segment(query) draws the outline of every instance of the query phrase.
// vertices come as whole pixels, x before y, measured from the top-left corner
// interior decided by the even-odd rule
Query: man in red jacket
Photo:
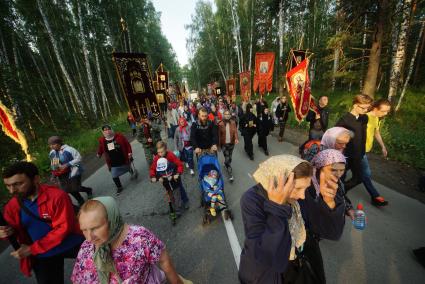
[[[4,170],[3,175],[4,183],[12,197],[10,201],[5,205],[3,216],[9,226],[0,226],[0,238],[15,236],[20,244],[20,248],[10,254],[21,261],[21,271],[27,276],[31,276],[31,269],[33,269],[38,283],[64,283],[64,258],[75,258],[84,239],[79,227],[70,198],[67,193],[56,187],[40,184],[40,178],[37,167],[29,162],[17,162]]]

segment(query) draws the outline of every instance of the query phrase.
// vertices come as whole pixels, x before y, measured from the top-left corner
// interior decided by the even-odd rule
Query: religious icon
[[[164,75],[160,75],[160,81],[165,81],[166,80],[166,76]]]
[[[234,89],[234,88],[232,84],[230,84],[229,86],[229,90],[231,93]]]
[[[260,73],[267,73],[269,68],[268,66],[268,62],[266,61],[264,61],[260,63]]]

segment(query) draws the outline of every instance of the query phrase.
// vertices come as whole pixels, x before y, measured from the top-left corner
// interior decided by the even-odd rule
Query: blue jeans
[[[180,190],[181,200],[184,204],[188,202],[189,200],[185,189],[183,185],[181,177],[178,180]]]
[[[193,148],[188,149],[184,148],[183,147],[183,151],[181,151],[181,160],[189,164],[189,168],[193,170],[194,168],[193,152]]]
[[[371,178],[371,171],[366,154],[365,154],[362,159],[361,163],[362,169],[362,180],[363,184],[368,192],[372,198],[375,198],[381,195],[379,193],[373,184]]]

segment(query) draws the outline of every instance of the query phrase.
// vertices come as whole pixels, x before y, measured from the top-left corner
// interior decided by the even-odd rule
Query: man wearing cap
[[[81,177],[83,170],[81,164],[82,157],[76,149],[66,144],[64,144],[62,139],[58,136],[51,136],[48,140],[48,144],[51,150],[49,154],[52,176],[58,178],[61,188],[66,192],[72,195],[81,206],[85,201],[79,192],[85,192],[89,198],[92,198],[92,188],[82,186],[81,181]]]
[[[123,188],[119,177],[124,174],[128,172],[131,174],[132,178],[137,178],[137,171],[132,170],[130,164],[132,160],[132,149],[130,144],[124,135],[120,133],[116,133],[113,131],[111,126],[106,124],[102,126],[102,130],[103,136],[99,138],[99,145],[97,155],[99,158],[105,153],[105,160],[110,171],[114,182],[117,187],[117,196],[122,192]]]

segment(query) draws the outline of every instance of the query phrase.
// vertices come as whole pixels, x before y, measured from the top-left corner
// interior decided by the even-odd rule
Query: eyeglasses
[[[364,107],[361,106],[357,104],[357,107],[363,110],[364,111],[365,111],[369,110],[370,106]]]

